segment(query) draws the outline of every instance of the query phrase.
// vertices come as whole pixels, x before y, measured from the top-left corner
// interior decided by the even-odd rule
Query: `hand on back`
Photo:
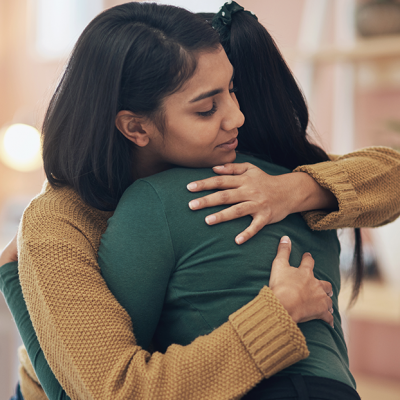
[[[237,244],[242,244],[251,238],[266,225],[282,221],[288,214],[315,209],[337,208],[337,201],[333,194],[319,185],[311,176],[302,172],[297,172],[274,176],[268,174],[250,163],[232,164],[212,168],[214,172],[220,175],[199,181],[193,182],[188,185],[188,189],[193,192],[220,189],[217,192],[191,201],[188,206],[193,210],[197,210],[213,206],[233,204],[233,205],[219,212],[206,217],[207,224],[212,225],[249,215],[254,219],[248,228],[236,236],[235,240]]]
[[[321,319],[334,327],[332,301],[331,297],[333,293],[331,283],[316,279],[313,272],[314,261],[310,253],[305,253],[298,268],[291,267],[289,263],[289,258],[291,250],[291,244],[290,239],[286,236],[281,239],[278,248],[277,255],[273,262],[271,272],[269,286],[275,295],[296,323],[306,322],[315,319]]]

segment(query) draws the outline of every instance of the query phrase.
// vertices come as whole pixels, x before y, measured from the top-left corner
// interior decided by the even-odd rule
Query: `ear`
[[[118,113],[115,120],[115,124],[117,128],[126,138],[140,147],[145,147],[149,142],[149,136],[151,128],[151,123],[147,122],[144,118],[137,115],[129,111],[123,110]]]

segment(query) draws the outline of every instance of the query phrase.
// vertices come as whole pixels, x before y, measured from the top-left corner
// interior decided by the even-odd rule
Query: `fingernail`
[[[333,296],[333,292],[332,290],[329,294],[328,292],[328,296],[331,297]]]
[[[216,221],[216,217],[213,215],[209,215],[211,216],[207,216],[205,220],[207,224],[210,224]]]
[[[238,237],[237,237],[235,241],[236,241],[236,243],[240,245],[241,244],[243,243],[245,239],[243,238],[245,237],[240,236]]]
[[[283,236],[280,241],[280,243],[288,243],[290,242],[290,238],[287,236]]]
[[[196,209],[199,205],[199,201],[195,200],[194,200],[190,202],[189,203],[189,208],[193,210],[194,209]]]
[[[224,168],[224,166],[216,166],[212,168],[215,169],[220,170]]]
[[[330,308],[329,311],[332,315],[334,312],[333,308]]]
[[[304,254],[307,255],[311,257],[312,257],[311,253],[307,252]]]
[[[195,183],[191,183],[187,185],[187,189],[189,190],[193,190],[197,188],[197,184]]]

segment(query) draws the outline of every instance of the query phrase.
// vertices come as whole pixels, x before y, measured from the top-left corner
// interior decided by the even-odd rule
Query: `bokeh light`
[[[32,171],[41,167],[42,163],[40,148],[41,148],[40,137],[38,130],[31,126],[23,124],[14,124],[6,128],[5,128],[0,131],[0,159],[4,164],[13,169],[24,172]]]

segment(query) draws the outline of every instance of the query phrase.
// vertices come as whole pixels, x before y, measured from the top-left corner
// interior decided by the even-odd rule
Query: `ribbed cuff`
[[[362,205],[352,184],[346,171],[342,166],[335,162],[331,161],[312,165],[308,165],[297,167],[293,172],[304,172],[308,174],[321,186],[327,189],[333,193],[337,199],[339,207],[339,211],[329,213],[319,210],[304,212],[302,214],[310,228],[316,230],[337,229],[345,227],[355,226],[355,222],[361,211]]]
[[[265,286],[255,299],[231,315],[229,319],[231,323],[260,370],[266,378],[271,376],[285,368],[307,357],[309,354],[306,344],[305,338],[298,327],[277,299],[269,288]]]

